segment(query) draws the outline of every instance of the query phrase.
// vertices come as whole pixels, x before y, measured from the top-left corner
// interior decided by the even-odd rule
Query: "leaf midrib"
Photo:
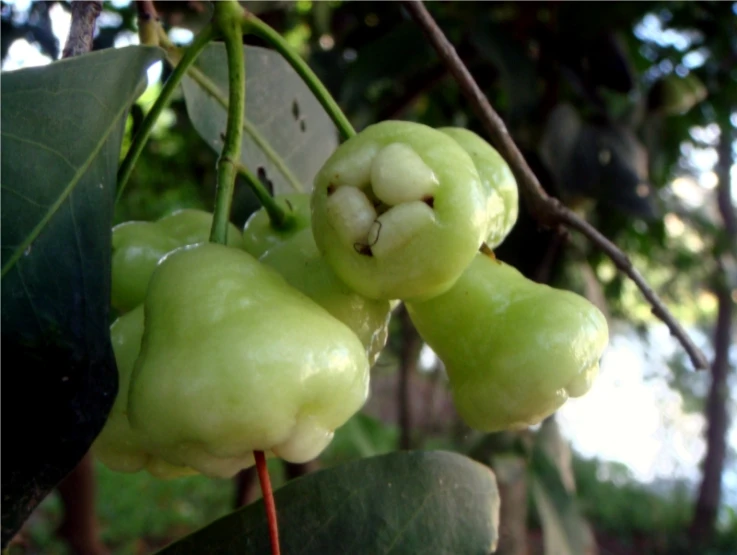
[[[121,108],[112,120],[109,126],[94,149],[83,163],[77,170],[71,181],[64,189],[59,197],[49,208],[47,212],[26,238],[17,248],[6,264],[2,268],[2,272],[0,278],[4,278],[7,273],[12,269],[28,247],[33,243],[70,195],[78,183],[87,171],[103,147],[106,143],[108,138],[124,113],[127,111],[130,101],[122,104]]]

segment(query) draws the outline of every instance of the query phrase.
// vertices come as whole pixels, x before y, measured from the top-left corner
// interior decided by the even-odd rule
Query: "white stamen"
[[[433,171],[411,147],[402,143],[392,143],[381,150],[374,159],[371,169],[371,182],[374,193],[383,202],[390,205],[397,205],[405,202],[416,201],[432,197],[439,183]]]
[[[392,208],[377,218],[368,233],[368,243],[374,257],[382,257],[394,250],[403,246],[416,236],[423,232],[424,228],[432,224],[435,220],[435,213],[428,205],[421,201],[415,201],[401,204]]]
[[[330,222],[340,239],[347,245],[353,247],[355,243],[365,242],[368,232],[377,216],[376,210],[365,194],[357,188],[344,186],[339,188],[327,198],[327,214]]]

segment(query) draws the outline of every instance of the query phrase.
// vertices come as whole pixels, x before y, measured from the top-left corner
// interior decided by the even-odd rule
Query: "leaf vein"
[[[32,145],[52,153],[59,157],[62,160],[72,169],[77,169],[64,155],[55,149],[37,141],[34,141],[30,139],[24,138],[14,134],[6,132],[0,132],[0,135],[14,140]]]
[[[65,187],[58,199],[53,203],[47,212],[3,267],[0,277],[4,277],[10,269],[14,266],[25,250],[39,235],[59,209],[62,204],[69,196],[99,153],[122,116],[127,110],[130,102],[125,102],[110,123],[107,129],[99,141],[97,145],[76,172],[69,184]]]

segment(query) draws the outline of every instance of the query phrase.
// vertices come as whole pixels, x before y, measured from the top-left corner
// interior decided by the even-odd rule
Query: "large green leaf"
[[[314,176],[337,145],[337,132],[331,120],[317,100],[298,75],[278,53],[263,48],[248,46],[244,48],[246,60],[246,108],[241,161],[255,173],[263,173],[272,184],[276,194],[311,189]],[[195,128],[209,146],[219,153],[222,147],[227,118],[226,110],[228,94],[227,64],[224,44],[212,43],[200,55],[194,72],[183,79],[183,87],[188,113]]]
[[[45,495],[77,464],[103,426],[117,390],[117,376],[108,334],[112,211],[122,134],[128,108],[141,91],[146,68],[159,56],[160,49],[133,47],[117,50],[106,50],[43,66],[2,74],[2,138],[2,329],[4,406],[2,491],[2,543],[3,547]]]
[[[489,468],[457,453],[433,451],[429,452],[397,452],[361,460],[314,473],[289,483],[275,493],[282,552],[290,554],[327,554],[376,555],[390,553],[424,553],[456,555],[486,555],[496,549],[499,501],[495,477]],[[238,554],[254,554],[269,553],[269,539],[263,502],[259,501],[227,516],[164,549],[162,555],[199,553]]]

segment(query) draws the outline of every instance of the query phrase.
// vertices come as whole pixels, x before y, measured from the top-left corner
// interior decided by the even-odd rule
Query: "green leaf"
[[[262,167],[276,194],[311,189],[314,176],[339,143],[337,132],[331,120],[318,101],[298,75],[278,53],[263,48],[248,46],[244,48],[246,59],[246,111],[241,160],[255,175]],[[224,44],[213,43],[201,54],[196,63],[196,69],[183,79],[183,90],[189,116],[196,130],[211,148],[220,153],[226,127],[228,90],[227,65]]]
[[[426,553],[456,555],[486,555],[496,548],[499,502],[496,480],[490,469],[459,454],[439,451],[426,452],[397,452],[358,461],[313,473],[289,483],[275,493],[282,552],[292,555],[336,553],[376,555],[390,553]],[[162,555],[198,553],[238,554],[249,553],[269,553],[269,539],[263,502],[259,501],[227,516],[164,549]]]
[[[123,49],[102,51],[42,66],[2,74],[2,185],[2,345],[6,362],[2,378],[6,403],[4,411],[15,415],[11,425],[4,429],[2,539],[4,546],[43,497],[77,464],[103,426],[117,390],[117,377],[109,337],[109,308],[111,227],[116,175],[126,111],[141,91],[146,68],[161,54],[159,48],[131,47]]]

